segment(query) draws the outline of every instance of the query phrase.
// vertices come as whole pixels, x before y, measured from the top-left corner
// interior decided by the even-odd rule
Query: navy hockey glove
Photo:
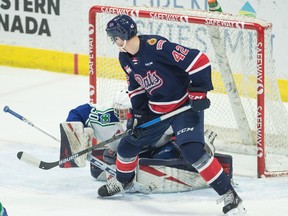
[[[197,112],[202,111],[210,107],[210,101],[207,97],[207,92],[205,89],[197,87],[193,87],[190,85],[189,84],[188,91],[188,98],[189,96],[191,106],[193,110]]]
[[[146,135],[147,131],[147,129],[145,128],[138,128],[136,127],[144,123],[147,117],[147,115],[144,111],[132,109],[130,109],[130,113],[128,114],[127,125],[126,123],[127,130],[128,130],[132,131],[129,133],[136,139],[140,138],[141,137]]]

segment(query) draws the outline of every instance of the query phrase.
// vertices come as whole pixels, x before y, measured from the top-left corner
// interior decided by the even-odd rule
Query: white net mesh
[[[152,8],[143,8],[141,9],[150,11],[150,18],[133,17],[138,27],[138,34],[158,34],[164,36],[169,40],[192,48],[196,48],[206,53],[211,60],[213,71],[213,80],[214,90],[207,95],[211,100],[211,107],[206,111],[205,118],[205,127],[215,131],[218,135],[217,139],[221,140],[224,144],[219,147],[228,151],[240,151],[251,154],[256,154],[256,144],[259,139],[259,132],[257,136],[257,126],[264,123],[259,121],[260,116],[257,110],[257,92],[259,89],[257,83],[257,74],[259,70],[259,61],[265,61],[265,137],[266,158],[277,158],[281,157],[282,161],[288,160],[288,134],[287,130],[288,122],[288,115],[280,97],[274,66],[274,60],[272,55],[271,38],[271,24],[267,22],[248,17],[238,16],[233,16],[229,14],[210,13],[202,11],[185,10]],[[125,76],[118,62],[118,55],[119,51],[117,46],[112,46],[106,35],[105,29],[107,22],[117,15],[116,14],[100,13],[95,13],[96,19],[95,30],[96,28],[96,64],[97,82],[96,86],[97,90],[97,103],[106,103],[113,100],[119,91],[127,86]],[[240,98],[253,138],[253,143],[245,143],[237,122],[228,97],[226,92],[229,85],[225,85],[222,78],[221,72],[209,34],[209,29],[212,23],[218,25],[217,30],[224,44],[224,50],[226,54]],[[243,29],[244,23],[257,23],[265,28],[265,59],[258,54],[257,33],[255,30]],[[266,160],[266,169],[269,171],[281,171],[288,170],[288,162],[279,164],[275,159],[271,160]],[[206,22],[200,25],[196,18],[195,24],[187,23],[188,17],[199,17]],[[153,12],[161,10],[166,13],[172,13],[169,18],[167,14],[160,15]],[[141,8],[132,8],[135,15]],[[162,19],[165,15],[168,20]],[[178,16],[172,14],[182,14]],[[234,22],[227,21],[234,20]]]

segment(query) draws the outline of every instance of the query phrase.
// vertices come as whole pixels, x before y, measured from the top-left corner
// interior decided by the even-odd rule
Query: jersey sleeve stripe
[[[188,74],[191,75],[196,73],[206,68],[211,65],[210,62],[206,64],[198,68],[197,68],[194,70],[189,71]]]
[[[145,89],[144,88],[140,86],[139,88],[132,90],[134,91],[129,91],[128,94],[131,100],[134,96],[138,96],[137,95],[145,93]]]
[[[191,63],[187,68],[187,69],[184,71],[189,72],[198,60],[200,57],[202,53],[200,51],[196,57],[195,57]]]
[[[210,62],[208,58],[204,53],[200,52],[188,67],[185,71],[189,73],[189,74],[193,74],[200,71],[201,70],[209,66],[210,66]]]

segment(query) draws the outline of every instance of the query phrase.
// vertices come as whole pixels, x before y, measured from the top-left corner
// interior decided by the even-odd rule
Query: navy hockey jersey
[[[119,52],[119,60],[122,68],[127,75],[128,89],[133,109],[150,110],[156,114],[161,114],[173,111],[187,102],[188,98],[187,89],[190,82],[193,87],[200,87],[208,91],[212,90],[213,88],[211,77],[211,65],[207,56],[198,50],[189,48],[183,46],[169,41],[163,37],[155,35],[140,35],[140,50],[134,55],[124,52]]]

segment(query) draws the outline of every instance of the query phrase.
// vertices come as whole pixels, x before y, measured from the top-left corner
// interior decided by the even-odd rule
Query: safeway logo
[[[264,156],[263,141],[264,137],[263,118],[263,108],[262,106],[258,106],[257,109],[257,157],[261,158]]]
[[[179,18],[180,22],[182,22],[188,23],[188,16],[180,16],[180,20]]]
[[[95,94],[95,87],[92,85],[90,85],[89,92],[90,97],[91,96]]]
[[[95,93],[95,87],[92,85],[90,85],[89,91],[90,99],[90,103],[97,103],[94,101],[95,95],[96,91]]]
[[[161,13],[155,12],[151,12],[150,15],[150,17],[155,19],[166,20],[182,22],[188,23],[188,16],[186,16],[174,14]]]
[[[264,88],[263,84],[259,83],[257,85],[257,93],[258,95],[263,94],[264,90]]]
[[[90,24],[89,25],[89,35],[93,35],[95,31],[94,29],[94,25]]]
[[[115,14],[120,15],[124,14],[129,16],[138,17],[139,17],[139,10],[132,10],[127,8],[123,8],[109,7],[101,7],[101,11],[104,13]]]
[[[245,23],[241,21],[222,20],[220,19],[206,18],[205,20],[205,24],[208,25],[214,26],[227,27],[235,28],[240,29],[244,29]]]
[[[131,10],[130,15],[130,16],[139,17],[139,10]]]

